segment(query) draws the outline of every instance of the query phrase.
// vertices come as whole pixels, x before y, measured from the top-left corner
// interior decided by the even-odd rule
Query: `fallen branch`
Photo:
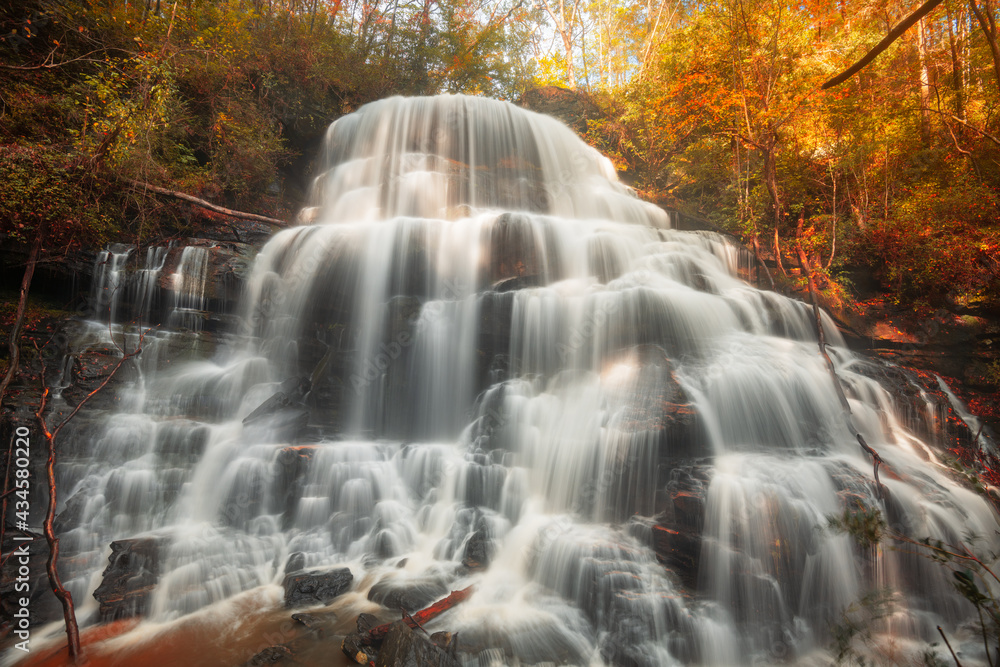
[[[880,490],[879,468],[884,462],[876,451],[868,445],[861,433],[858,432],[853,423],[851,408],[834,365],[826,349],[825,335],[820,311],[815,283],[808,259],[802,248],[800,244],[796,248],[800,267],[807,280],[817,332],[819,351],[825,361],[844,412],[848,428],[857,439],[862,449],[872,457],[874,478]]]
[[[446,611],[470,597],[474,590],[474,585],[464,589],[452,592],[448,596],[426,608],[411,615],[407,613],[403,621],[412,629],[423,629],[422,626]],[[393,623],[387,623],[372,628],[368,633],[371,643],[381,642],[391,629]]]
[[[260,222],[286,227],[290,224],[286,221],[265,216],[233,210],[212,203],[183,192],[171,190],[143,182],[127,179],[123,179],[133,187],[144,192],[150,192],[182,200],[223,215],[238,219]]]
[[[955,653],[940,624],[937,629],[945,643],[955,662],[957,667],[963,667],[959,659]]]
[[[928,0],[924,4],[901,21],[874,47],[859,60],[845,71],[824,83],[821,88],[825,90],[843,83],[870,63],[913,25],[940,4],[943,0]]]

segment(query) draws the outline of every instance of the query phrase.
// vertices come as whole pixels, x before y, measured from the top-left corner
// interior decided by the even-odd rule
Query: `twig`
[[[868,445],[861,433],[854,426],[849,402],[844,392],[832,360],[827,352],[824,332],[815,284],[808,260],[803,248],[799,244],[796,248],[801,269],[806,277],[811,299],[818,339],[819,352],[825,361],[844,412],[846,421],[849,429],[856,437],[862,449],[872,457],[873,463],[873,475],[880,491],[882,487],[879,476],[879,468],[884,462],[878,453]]]
[[[956,667],[963,667],[961,663],[951,646],[941,626],[937,626],[937,629],[950,652],[956,664]]]
[[[401,609],[405,620],[410,624],[420,630],[425,634],[429,636],[429,634],[417,620],[405,609]]]

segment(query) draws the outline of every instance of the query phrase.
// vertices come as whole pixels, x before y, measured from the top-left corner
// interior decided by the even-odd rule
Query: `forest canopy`
[[[915,5],[883,0],[788,3],[777,0],[721,0],[714,2],[607,0],[155,0],[132,2],[7,0],[0,8],[0,227],[5,240],[25,244],[43,223],[50,226],[49,247],[63,249],[120,240],[142,244],[185,233],[198,224],[189,206],[141,191],[136,182],[166,187],[238,209],[289,219],[302,202],[320,139],[329,122],[369,101],[394,94],[468,93],[518,101],[527,90],[550,84],[568,88],[600,111],[588,120],[584,138],[610,156],[624,179],[646,197],[737,233],[782,275],[803,255],[833,299],[847,292],[851,267],[868,266],[894,300],[909,307],[995,305],[1000,257],[997,208],[1000,179],[1000,56],[993,0],[945,0],[860,73],[829,91],[820,87],[882,39]]]

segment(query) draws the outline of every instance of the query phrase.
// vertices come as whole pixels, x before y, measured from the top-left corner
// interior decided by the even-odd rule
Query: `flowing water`
[[[851,354],[825,314],[826,339],[851,406],[846,416],[816,342],[816,322],[806,305],[746,283],[747,254],[720,234],[675,231],[666,212],[638,199],[618,182],[610,163],[551,118],[485,99],[447,96],[379,101],[333,123],[326,138],[324,168],[300,225],[275,234],[255,260],[238,328],[207,341],[203,334],[207,249],[186,248],[167,284],[174,295],[163,328],[147,334],[116,408],[93,412],[58,468],[64,503],[63,571],[83,616],[95,617],[93,598],[112,540],[150,534],[161,540],[160,575],[149,605],[150,623],[183,623],[212,608],[215,616],[279,608],[274,592],[290,555],[299,552],[308,568],[351,567],[355,589],[335,604],[345,618],[393,595],[411,595],[416,607],[473,584],[473,597],[434,625],[458,633],[465,664],[724,665],[822,661],[836,625],[872,591],[891,590],[891,607],[867,628],[903,646],[937,640],[937,624],[953,630],[975,612],[955,591],[948,568],[903,550],[860,546],[849,536],[825,529],[829,517],[855,506],[880,509],[894,529],[911,536],[997,548],[996,517],[986,502],[946,472],[937,443],[919,440],[916,425],[873,378],[873,364]],[[137,323],[147,323],[164,255],[151,249],[141,278],[126,299],[115,286],[131,250],[115,247],[100,259],[94,294],[118,341],[138,345]],[[884,460],[881,490],[852,432],[852,423]],[[107,320],[93,324],[79,348],[107,342]],[[283,400],[273,409],[258,409],[278,391]]]

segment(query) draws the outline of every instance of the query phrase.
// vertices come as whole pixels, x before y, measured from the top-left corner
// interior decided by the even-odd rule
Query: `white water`
[[[997,520],[985,502],[943,471],[933,443],[922,443],[905,428],[885,390],[866,376],[827,318],[824,328],[859,430],[887,462],[880,494],[868,459],[853,437],[816,343],[811,309],[739,280],[740,251],[721,235],[673,231],[664,211],[636,199],[616,179],[609,163],[554,120],[486,99],[442,97],[377,102],[333,124],[326,139],[326,165],[303,225],[277,233],[256,258],[243,313],[244,330],[213,354],[175,364],[172,333],[150,335],[120,412],[97,421],[93,438],[60,466],[61,486],[84,505],[63,540],[68,583],[77,601],[90,598],[112,539],[155,533],[167,541],[150,613],[158,622],[173,619],[249,589],[280,581],[289,554],[303,552],[308,567],[350,566],[362,593],[375,582],[432,591],[431,599],[475,583],[475,595],[438,624],[460,634],[467,657],[497,658],[503,664],[725,665],[805,660],[826,647],[843,610],[873,589],[893,588],[896,612],[872,628],[900,640],[936,641],[936,624],[951,630],[975,612],[952,588],[946,567],[889,548],[865,549],[821,527],[850,502],[882,509],[893,527],[916,539],[930,537],[958,544],[974,533],[995,549]],[[702,537],[695,571],[671,572],[650,549],[655,520],[681,525],[672,493],[700,487],[705,509],[692,520]],[[188,247],[172,280],[177,296],[168,325],[196,331],[205,305],[205,251]],[[311,377],[310,428],[292,442],[284,416],[242,423],[285,379]],[[476,534],[490,538],[494,562],[485,572],[469,572],[460,563]],[[127,251],[109,253],[94,294],[111,291]],[[670,421],[677,404],[695,414],[683,426]]]

